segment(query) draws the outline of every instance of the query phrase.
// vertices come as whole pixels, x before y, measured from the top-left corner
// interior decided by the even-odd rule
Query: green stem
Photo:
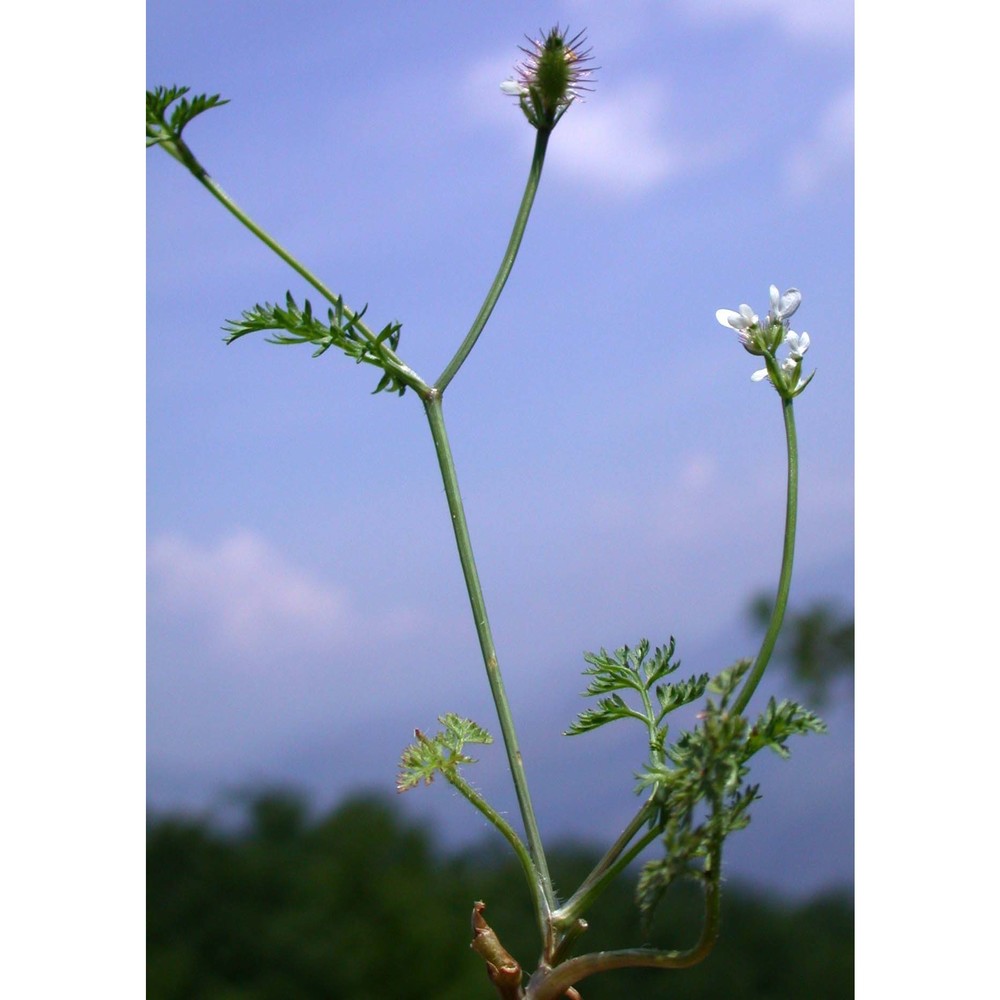
[[[558,930],[572,925],[601,893],[608,883],[638,852],[629,851],[624,865],[619,863],[622,854],[646,823],[655,804],[652,796],[636,814],[577,890],[553,915],[553,926]],[[641,839],[643,848],[658,834],[654,829]]]
[[[456,472],[444,421],[440,389],[431,390],[424,403],[437,455],[453,525],[460,560],[489,683],[496,709],[523,822],[532,866],[528,876],[537,880],[538,888],[535,898],[540,925],[547,926],[549,914],[554,907],[554,894],[543,848],[528,790],[527,780],[509,703],[505,691],[471,544]]]
[[[651,843],[662,834],[662,830],[655,827],[646,831],[644,835],[630,847],[608,862],[604,861],[593,871],[574,894],[553,916],[553,925],[557,927],[568,927],[580,919],[614,879]]]
[[[442,772],[445,778],[501,833],[512,847],[526,874],[536,911],[536,915],[539,919],[539,930],[544,940],[547,930],[547,926],[542,918],[547,911],[544,899],[540,897],[540,886],[535,874],[534,864],[524,843],[507,821],[467,782],[456,772]]]
[[[792,399],[783,399],[782,404],[786,435],[788,467],[785,530],[782,560],[775,606],[755,662],[733,707],[735,714],[745,709],[761,679],[772,655],[787,607],[792,575],[797,518],[798,472],[797,440]],[[651,798],[640,810],[576,892],[553,915],[553,924],[557,929],[569,926],[582,915],[613,878],[625,867],[658,835],[651,830],[630,848],[631,842],[647,820],[654,803]]]
[[[786,435],[788,464],[785,530],[782,560],[774,608],[761,646],[753,666],[732,709],[736,715],[744,711],[763,675],[773,652],[786,610],[791,583],[797,518],[798,464],[797,443],[792,400],[782,398],[782,405]]]
[[[699,941],[693,948],[681,951],[675,950],[631,949],[597,952],[570,959],[552,969],[541,968],[532,978],[526,992],[526,1000],[559,1000],[570,987],[584,979],[599,972],[628,967],[652,967],[668,969],[686,968],[696,964],[708,956],[718,938],[721,922],[721,897],[720,880],[721,850],[717,847],[711,851],[706,868],[705,920]]]
[[[658,729],[656,716],[646,686],[641,686],[639,692],[643,702],[645,713],[644,721],[647,727],[652,763],[661,765],[664,761],[664,751],[662,747],[662,737]]]
[[[519,249],[540,179],[548,140],[552,129],[538,129],[533,157],[525,189],[508,245],[495,278],[479,311],[470,329],[455,355],[434,384],[441,393],[454,377],[473,348],[491,314],[509,276]]]
[[[262,242],[319,292],[327,301],[336,306],[339,300],[348,320],[352,320],[356,329],[372,344],[376,344],[377,336],[364,322],[357,318],[357,313],[342,304],[336,295],[318,278],[246,214],[208,173],[183,141],[178,138],[160,143],[161,147],[186,167],[199,182],[237,219]],[[387,360],[406,383],[423,397],[431,388],[384,343],[377,345],[378,352]]]

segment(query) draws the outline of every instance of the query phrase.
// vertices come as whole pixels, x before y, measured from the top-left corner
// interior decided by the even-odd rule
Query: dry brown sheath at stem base
[[[474,905],[472,916],[472,925],[473,939],[470,945],[486,962],[487,972],[501,1000],[522,1000],[524,995],[521,987],[522,973],[520,965],[501,944],[498,937],[482,915],[486,903],[478,900]]]
[[[486,907],[484,902],[478,900],[474,905],[472,916],[473,939],[470,945],[486,962],[487,972],[501,1000],[523,1000],[525,995],[522,986],[522,971],[519,964],[502,945],[496,934],[486,921],[482,914]],[[572,987],[568,987],[562,995],[567,1000],[582,1000],[581,995]]]

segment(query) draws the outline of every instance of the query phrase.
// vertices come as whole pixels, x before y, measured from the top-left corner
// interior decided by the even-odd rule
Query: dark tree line
[[[427,830],[405,821],[391,802],[359,797],[320,817],[312,817],[303,800],[288,792],[266,792],[246,800],[246,823],[237,833],[196,818],[150,817],[148,833],[148,997],[152,1000],[429,1000],[493,1000],[481,960],[468,948],[472,903],[484,899],[489,920],[513,954],[535,959],[536,934],[520,870],[507,858],[502,842],[450,857],[439,851]],[[853,995],[853,905],[849,895],[825,897],[797,906],[727,885],[721,942],[703,966],[678,972],[624,971],[590,979],[579,986],[585,1000],[668,997],[675,1000],[845,1000]],[[643,938],[632,894],[634,879],[622,878],[590,914],[591,929],[580,942],[584,949],[633,946]],[[698,889],[682,886],[666,901],[647,939],[662,947],[685,947],[698,935]],[[588,849],[564,848],[550,858],[557,885],[577,885],[597,859]]]

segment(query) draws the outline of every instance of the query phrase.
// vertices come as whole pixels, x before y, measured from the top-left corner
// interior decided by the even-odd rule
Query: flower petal
[[[795,288],[790,288],[781,296],[777,306],[776,315],[781,319],[786,319],[795,313],[801,302],[802,297],[800,291]]]
[[[810,343],[810,339],[808,334],[804,332],[800,335],[794,331],[789,331],[785,339],[789,347],[791,359],[800,360],[808,349]]]

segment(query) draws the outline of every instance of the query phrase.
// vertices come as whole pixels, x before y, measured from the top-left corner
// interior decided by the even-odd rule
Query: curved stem
[[[797,442],[792,399],[781,399],[786,433],[788,464],[785,531],[782,561],[775,603],[767,630],[753,666],[731,711],[737,714],[743,712],[760,681],[771,657],[783,620],[787,605],[791,582],[797,518],[798,468]]]
[[[554,906],[554,894],[543,848],[528,790],[527,780],[509,703],[505,691],[468,530],[456,472],[444,421],[440,390],[432,389],[424,404],[435,446],[453,525],[458,551],[488,680],[495,705],[523,823],[538,890],[535,896],[540,926],[546,927],[549,915]]]
[[[456,772],[442,772],[447,780],[504,836],[513,849],[526,875],[539,923],[539,930],[544,941],[547,931],[544,916],[547,912],[545,901],[540,895],[540,887],[530,855],[521,839],[505,819],[467,782]]]
[[[525,189],[508,245],[495,278],[479,311],[470,329],[455,355],[435,383],[435,388],[442,393],[454,377],[473,348],[492,312],[511,271],[521,243],[540,179],[548,140],[552,129],[538,129],[533,157]]]
[[[320,293],[327,301],[336,306],[339,301],[345,315],[359,332],[373,345],[377,342],[376,334],[349,308],[318,278],[245,213],[209,174],[182,140],[178,138],[160,143],[161,147],[186,167],[199,182],[239,221],[254,235]],[[409,386],[423,396],[431,388],[383,342],[377,348],[379,353],[390,362],[392,366]]]
[[[526,992],[526,1000],[559,1000],[570,987],[584,979],[599,972],[628,967],[653,967],[667,969],[677,969],[692,966],[706,958],[716,943],[721,925],[721,896],[720,881],[721,849],[717,847],[711,852],[706,869],[705,920],[699,941],[693,948],[681,951],[676,950],[628,949],[590,953],[568,960],[551,970],[541,969],[533,976]]]

